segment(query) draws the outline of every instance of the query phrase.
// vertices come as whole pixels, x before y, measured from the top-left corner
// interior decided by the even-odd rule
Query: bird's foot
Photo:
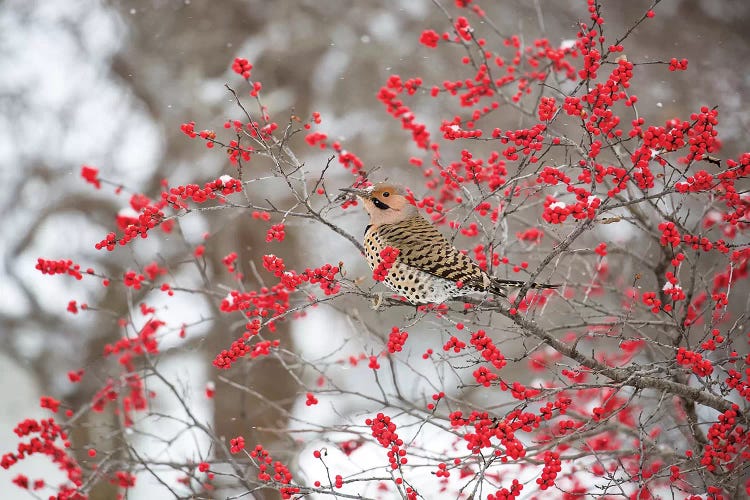
[[[379,292],[376,294],[377,298],[373,300],[371,308],[376,311],[379,309],[382,304],[384,296],[383,297],[383,292]]]
[[[416,322],[417,319],[420,313],[420,311],[419,306],[415,306],[413,313],[409,315],[406,319],[407,323]]]

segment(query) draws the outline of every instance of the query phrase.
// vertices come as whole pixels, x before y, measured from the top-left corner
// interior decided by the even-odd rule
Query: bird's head
[[[410,200],[406,191],[402,186],[386,183],[379,183],[369,187],[361,189],[349,188],[343,188],[341,191],[354,194],[361,200],[370,217],[370,223],[376,227],[383,224],[394,224],[410,218],[418,214],[416,207]]]

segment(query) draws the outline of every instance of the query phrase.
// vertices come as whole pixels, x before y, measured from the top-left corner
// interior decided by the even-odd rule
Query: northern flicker
[[[505,297],[504,288],[524,286],[523,281],[501,279],[491,276],[480,268],[472,259],[455,248],[430,222],[420,215],[417,209],[408,199],[404,188],[393,184],[381,183],[364,189],[345,188],[340,190],[357,195],[371,219],[365,231],[364,244],[365,255],[370,266],[374,271],[379,268],[386,272],[383,282],[390,288],[413,304],[441,303],[450,299],[476,292],[487,292]],[[531,288],[555,288],[559,285],[535,284]],[[389,247],[398,251],[384,255],[383,250]],[[387,262],[384,269],[383,261],[390,258],[391,262]]]

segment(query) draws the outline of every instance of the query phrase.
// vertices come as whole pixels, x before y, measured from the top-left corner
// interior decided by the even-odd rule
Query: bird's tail
[[[491,277],[491,282],[488,290],[492,293],[503,297],[507,297],[506,290],[508,288],[522,288],[527,282],[520,280],[513,280]],[[531,283],[530,286],[531,289],[556,289],[561,285],[557,284]]]

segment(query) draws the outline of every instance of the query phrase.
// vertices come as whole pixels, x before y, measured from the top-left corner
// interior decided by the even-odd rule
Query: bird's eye
[[[390,193],[386,191],[387,192],[383,192],[382,195],[383,197],[387,197],[391,194]]]
[[[372,201],[375,206],[380,209],[383,210],[390,208],[389,206],[377,198],[372,198]]]

